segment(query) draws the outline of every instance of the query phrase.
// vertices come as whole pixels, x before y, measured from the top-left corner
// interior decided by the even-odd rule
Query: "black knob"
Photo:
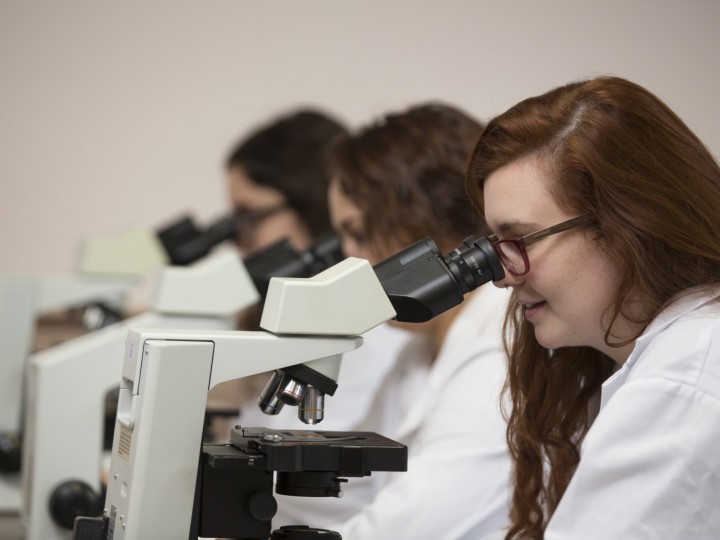
[[[259,521],[267,521],[272,519],[276,514],[278,506],[275,499],[271,493],[264,491],[257,491],[248,496],[246,503],[247,509],[253,518]]]
[[[55,523],[61,527],[69,530],[73,529],[75,518],[79,516],[94,517],[99,516],[102,512],[103,501],[98,493],[83,481],[71,480],[62,483],[53,490],[49,503],[50,514]]]

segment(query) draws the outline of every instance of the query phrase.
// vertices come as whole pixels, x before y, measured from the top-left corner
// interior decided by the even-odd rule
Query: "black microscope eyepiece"
[[[396,320],[403,322],[425,322],[461,303],[465,294],[490,281],[498,281],[504,277],[504,269],[489,240],[472,236],[465,239],[464,243],[444,257],[433,240],[427,237],[415,243],[375,266],[374,269],[397,314]]]

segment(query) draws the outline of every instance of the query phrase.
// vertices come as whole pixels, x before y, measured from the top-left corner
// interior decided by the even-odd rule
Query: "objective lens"
[[[280,400],[286,404],[294,406],[298,405],[302,400],[307,385],[289,377],[285,377],[280,386],[277,395]]]
[[[313,386],[308,386],[304,394],[302,402],[298,410],[298,417],[304,424],[314,425],[320,423],[324,418],[324,393]]]
[[[279,414],[285,404],[278,397],[278,393],[283,377],[281,373],[277,371],[274,371],[259,397],[257,402],[259,407],[264,414],[271,415],[275,415]]]

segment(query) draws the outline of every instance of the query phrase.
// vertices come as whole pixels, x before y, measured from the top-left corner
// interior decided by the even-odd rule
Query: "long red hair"
[[[720,168],[706,147],[661,100],[637,84],[615,77],[602,77],[567,85],[522,102],[491,121],[477,143],[469,164],[467,188],[478,206],[483,209],[482,182],[494,171],[525,156],[537,156],[548,165],[555,181],[553,196],[559,205],[570,212],[594,217],[593,239],[619,267],[622,279],[607,312],[606,344],[627,344],[612,335],[613,322],[623,316],[643,329],[674,296],[695,286],[720,283],[720,212],[716,211],[720,195]],[[507,437],[514,464],[514,490],[511,512],[511,526],[506,538],[541,539],[549,519],[558,504],[580,460],[580,444],[591,423],[590,404],[614,366],[610,358],[588,347],[570,347],[549,351],[538,344],[532,327],[524,318],[519,306],[511,307],[506,318],[506,347],[510,361],[507,389],[511,399]],[[628,298],[642,298],[642,309],[628,303]]]

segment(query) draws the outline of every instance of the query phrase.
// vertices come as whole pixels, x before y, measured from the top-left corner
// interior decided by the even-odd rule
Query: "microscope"
[[[183,216],[156,231],[135,230],[111,237],[87,240],[81,247],[77,273],[68,275],[24,275],[4,274],[0,276],[0,512],[15,512],[20,508],[19,477],[21,455],[22,391],[26,361],[31,351],[38,316],[51,311],[79,308],[83,308],[83,324],[91,331],[117,322],[127,296],[139,283],[142,276],[170,264],[189,265],[207,255],[213,247],[236,235],[233,217],[222,217],[203,229],[188,216]]]
[[[215,246],[227,240],[233,239],[236,234],[235,219],[231,215],[221,217],[203,229],[198,226],[190,216],[183,216],[179,219],[165,226],[158,231],[157,235],[172,265],[178,265],[182,266],[191,264],[207,256]]]
[[[275,370],[258,403],[264,411],[273,414],[285,405],[298,405],[300,416],[311,426],[324,416],[324,396],[335,392],[342,354],[361,346],[363,333],[387,320],[424,322],[460,303],[464,295],[488,281],[503,279],[505,273],[488,239],[469,238],[444,258],[430,238],[422,240],[373,268],[363,259],[348,258],[311,278],[274,278],[270,282],[261,322],[262,332],[130,330],[126,343],[108,489],[102,517],[76,519],[74,540],[177,539],[205,537],[266,538],[333,538],[332,533],[303,526],[270,530],[277,503],[272,496],[272,476],[277,473],[276,492],[302,496],[341,496],[344,476],[364,476],[380,470],[403,471],[407,464],[407,447],[376,434],[361,432],[286,431],[236,427],[227,445],[201,445],[202,422],[208,390],[220,382]]]
[[[215,253],[192,265],[167,267],[160,273],[153,310],[33,355],[29,358],[22,484],[23,503],[20,507],[25,540],[66,540],[70,538],[75,517],[79,515],[92,515],[100,512],[103,499],[100,477],[102,465],[105,398],[108,393],[117,388],[122,367],[122,352],[129,328],[167,328],[211,331],[232,329],[235,323],[234,316],[237,312],[261,300],[272,274],[307,276],[317,273],[318,268],[327,267],[342,259],[339,240],[334,236],[325,236],[315,240],[306,250],[296,251],[285,239],[243,260],[234,252]]]
[[[199,225],[190,215],[185,214],[157,228],[145,227],[137,227],[114,234],[99,236],[86,239],[80,246],[78,268],[82,271],[88,271],[98,274],[119,274],[142,275],[157,271],[166,266],[186,266],[196,262],[205,257],[218,245],[235,237],[236,232],[235,221],[232,216],[222,216],[204,227]]]
[[[34,275],[6,274],[0,275],[0,512],[17,512],[20,506],[19,475],[21,453],[22,391],[26,361],[32,349],[38,317],[43,313],[77,307],[87,307],[86,314],[92,314],[96,327],[114,320],[113,314],[121,308],[127,295],[138,282],[134,277],[102,276],[81,273],[74,275]]]

